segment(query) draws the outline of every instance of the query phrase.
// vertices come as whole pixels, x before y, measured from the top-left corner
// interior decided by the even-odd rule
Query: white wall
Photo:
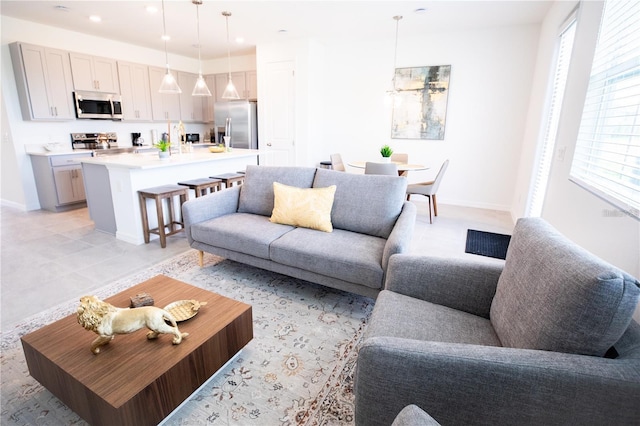
[[[612,206],[568,180],[569,173],[582,112],[601,15],[603,2],[581,2],[578,17],[578,24],[557,137],[556,150],[542,216],[567,237],[591,252],[635,276],[640,278],[640,221],[621,214]],[[574,2],[558,2],[553,6],[544,22],[538,61],[538,71],[533,86],[542,92],[552,71],[552,59],[558,28],[573,8]],[[530,177],[530,169],[533,162],[535,145],[540,137],[541,96],[534,94],[536,106],[531,108],[528,119],[529,124],[524,143],[520,169],[528,171],[520,177],[514,203],[514,213],[522,215]],[[564,156],[559,155],[564,149]]]
[[[446,158],[452,160],[438,195],[441,202],[509,211],[511,206],[536,56],[539,27],[529,25],[456,33],[438,33],[425,38],[399,38],[397,67],[413,67],[429,65],[452,65],[444,141],[390,139],[391,117],[390,103],[385,91],[392,87],[394,40],[359,42],[344,41],[325,45],[325,73],[323,82],[325,111],[322,126],[324,130],[323,146],[317,148],[326,160],[332,152],[340,152],[345,162],[379,158],[379,147],[387,143],[397,152],[407,152],[411,162],[428,164],[432,170],[410,173],[410,181],[429,180],[437,171]]]
[[[163,46],[159,46],[159,50],[150,49],[69,31],[3,16],[1,16],[1,26],[0,63],[3,107],[7,111],[2,117],[2,154],[0,162],[2,169],[2,189],[1,198],[3,203],[29,210],[40,209],[29,156],[25,152],[25,145],[59,142],[70,145],[70,132],[117,132],[119,146],[131,146],[131,132],[141,132],[143,137],[150,138],[152,129],[162,132],[166,130],[166,123],[135,123],[87,120],[78,120],[63,122],[41,122],[23,121],[21,113],[8,44],[17,41],[110,58],[161,67],[165,67],[165,57]],[[180,70],[196,73],[198,69],[197,59],[168,54],[171,70]],[[255,54],[241,57],[233,57],[231,63],[231,71],[255,70]],[[203,71],[206,74],[227,72],[227,59],[203,61]],[[186,131],[203,134],[209,126],[199,124],[185,123]]]

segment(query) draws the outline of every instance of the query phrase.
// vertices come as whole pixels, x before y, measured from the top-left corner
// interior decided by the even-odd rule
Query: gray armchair
[[[546,425],[637,424],[640,414],[640,326],[631,318],[640,298],[640,282],[572,243],[541,219],[528,218],[517,221],[504,264],[395,254],[390,260],[385,290],[379,295],[358,356],[355,381],[355,403],[356,425],[389,425],[405,406],[415,404],[443,424]]]

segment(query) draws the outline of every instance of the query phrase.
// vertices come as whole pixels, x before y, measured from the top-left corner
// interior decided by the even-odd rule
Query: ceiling
[[[402,15],[403,19],[399,21],[399,38],[438,32],[474,30],[484,28],[540,23],[553,2],[540,0],[518,1],[446,1],[320,0],[258,1],[242,0],[228,1],[204,0],[199,7],[202,56],[204,60],[224,57],[227,53],[225,21],[222,11],[230,11],[229,26],[232,55],[254,53],[256,44],[299,39],[391,39],[395,38],[396,24],[392,16]],[[1,0],[0,13],[4,15],[141,46],[162,50],[165,44],[160,38],[163,32],[162,2],[157,0],[101,1],[82,0],[68,1],[59,0],[36,1],[25,0],[13,1]],[[189,0],[165,0],[164,5],[167,32],[171,38],[167,43],[168,52],[197,59],[198,54],[196,6]],[[89,21],[89,15],[99,15],[102,21],[97,23]],[[154,15],[146,11],[146,6],[154,6],[159,10]],[[235,37],[244,37],[243,44],[235,43]],[[416,13],[416,9],[425,9],[424,13]]]

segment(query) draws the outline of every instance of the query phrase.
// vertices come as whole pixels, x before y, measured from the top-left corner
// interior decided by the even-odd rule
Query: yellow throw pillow
[[[273,183],[274,193],[274,207],[270,221],[276,223],[308,228],[314,229],[326,232],[332,232],[331,213],[336,187],[335,185],[322,188],[301,188],[289,186],[276,182]]]

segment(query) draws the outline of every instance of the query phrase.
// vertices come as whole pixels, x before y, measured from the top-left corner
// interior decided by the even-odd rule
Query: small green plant
[[[390,156],[394,153],[393,152],[392,148],[388,145],[385,145],[381,147],[380,152],[383,158],[384,157],[392,157]]]
[[[163,140],[159,140],[154,146],[160,150],[162,152],[166,152],[169,150],[170,146],[170,142],[168,141]]]

